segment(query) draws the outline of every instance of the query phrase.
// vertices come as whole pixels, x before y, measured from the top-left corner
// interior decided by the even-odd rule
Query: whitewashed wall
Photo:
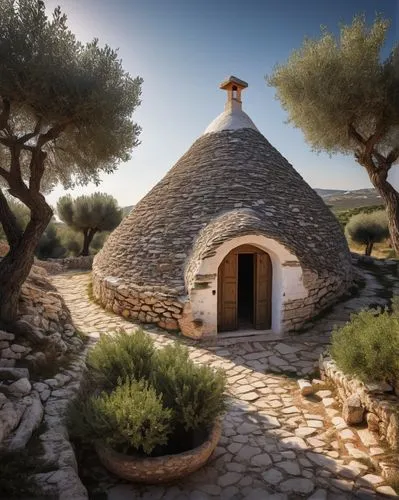
[[[215,255],[202,261],[196,275],[213,275],[212,281],[208,281],[209,285],[207,288],[192,288],[189,293],[193,318],[199,318],[203,321],[202,330],[203,335],[216,335],[217,329],[218,280],[217,279],[219,266],[228,253],[235,248],[245,244],[252,245],[268,253],[271,259],[273,275],[272,280],[272,332],[282,334],[282,315],[284,302],[308,297],[302,278],[302,270],[296,257],[277,241],[258,235],[247,235],[229,240],[218,247]],[[287,267],[283,264],[287,262],[291,263]]]

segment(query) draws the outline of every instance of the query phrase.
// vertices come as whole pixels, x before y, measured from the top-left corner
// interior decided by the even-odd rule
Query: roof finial
[[[242,110],[241,91],[249,86],[245,81],[241,80],[234,76],[231,76],[225,80],[221,83],[219,87],[224,90],[228,91],[228,98],[225,107],[225,111]]]

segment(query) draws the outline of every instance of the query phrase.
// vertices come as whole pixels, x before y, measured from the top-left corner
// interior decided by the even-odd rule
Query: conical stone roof
[[[110,236],[101,252],[96,257],[93,269],[95,276],[170,294],[177,297],[185,295],[198,259],[204,258],[225,240],[238,235],[259,234],[276,240],[298,258],[305,275],[307,271],[320,276],[331,276],[333,282],[341,283],[340,294],[349,284],[351,273],[350,256],[346,241],[336,219],[321,199],[285,159],[255,127],[229,128],[228,124],[211,128],[199,138],[167,174],[135,207]],[[230,123],[237,123],[237,119],[231,119]]]

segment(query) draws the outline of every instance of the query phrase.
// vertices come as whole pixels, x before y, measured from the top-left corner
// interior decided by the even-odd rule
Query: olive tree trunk
[[[88,229],[83,230],[83,234],[84,238],[82,250],[80,254],[82,256],[87,256],[89,255],[89,251],[90,245],[93,239],[93,238],[97,231],[97,229],[90,228]]]
[[[88,234],[88,229],[84,229],[83,232],[83,245],[82,249],[80,253],[80,256],[87,256],[88,254],[89,249]]]
[[[386,209],[388,221],[388,225],[393,248],[399,257],[399,194],[392,185],[388,182],[387,177],[388,171],[370,172],[368,168],[370,180],[382,198],[384,202]]]
[[[375,244],[371,241],[369,241],[366,246],[365,250],[365,254],[366,256],[370,256],[372,252],[373,248],[373,244]]]
[[[37,245],[52,216],[52,210],[43,199],[36,205],[35,209],[31,214],[31,219],[22,235],[10,241],[8,237],[10,248],[8,253],[4,258],[0,260],[0,319],[2,323],[7,324],[12,322],[16,319],[18,308],[18,301],[20,292],[22,285],[28,276],[34,260],[34,253]]]

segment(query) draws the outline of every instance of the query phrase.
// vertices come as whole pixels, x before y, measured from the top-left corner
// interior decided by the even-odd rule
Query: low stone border
[[[341,402],[345,405],[350,397],[357,396],[360,400],[361,405],[366,411],[366,420],[370,431],[378,433],[381,439],[385,439],[391,449],[397,451],[399,448],[399,399],[394,393],[394,389],[387,385],[365,384],[356,378],[351,378],[338,369],[336,364],[332,358],[326,354],[320,356],[319,365],[322,379],[329,381],[336,387],[338,396]]]
[[[44,494],[56,495],[59,500],[88,500],[88,492],[79,478],[77,461],[68,434],[66,419],[67,408],[79,392],[81,383],[85,370],[85,360],[87,352],[87,348],[75,357],[77,358],[70,364],[68,369],[63,370],[52,379],[49,379],[33,384],[33,388],[38,392],[43,402],[44,414],[42,425],[44,424],[44,432],[38,435],[44,450],[44,455],[39,459],[54,469],[50,472],[35,474],[34,479]]]
[[[36,259],[35,261],[35,265],[44,268],[50,274],[58,274],[64,272],[68,270],[91,270],[94,256],[90,255],[91,256],[86,256],[70,257],[62,259],[49,259],[44,261]]]

